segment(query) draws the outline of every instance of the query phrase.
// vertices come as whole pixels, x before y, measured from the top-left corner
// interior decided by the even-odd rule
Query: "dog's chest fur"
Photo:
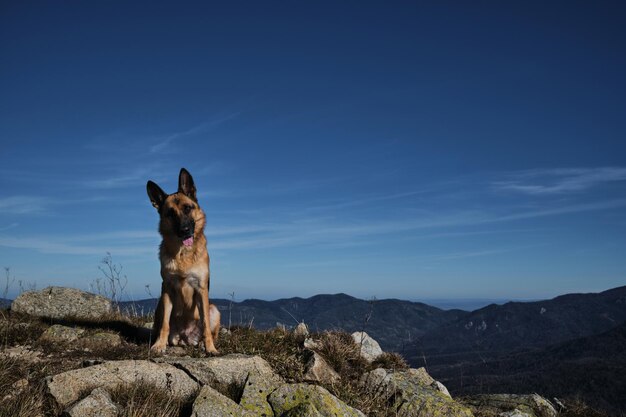
[[[170,258],[162,259],[163,278],[168,280],[170,284],[176,287],[188,285],[197,290],[201,288],[205,288],[208,282],[209,271],[208,262],[203,262],[201,261],[192,263],[186,262],[181,262],[181,258],[178,257],[174,258]]]

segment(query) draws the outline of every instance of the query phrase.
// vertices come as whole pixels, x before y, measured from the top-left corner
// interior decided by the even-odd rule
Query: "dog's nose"
[[[182,225],[181,232],[185,234],[189,234],[191,230],[191,229],[190,225],[184,225],[183,227]]]

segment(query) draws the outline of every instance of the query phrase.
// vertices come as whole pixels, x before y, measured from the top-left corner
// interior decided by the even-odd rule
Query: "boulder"
[[[193,404],[191,417],[198,417],[234,416],[251,417],[259,416],[262,415],[246,411],[231,399],[225,396],[209,386],[204,385],[200,391]]]
[[[155,359],[155,361],[173,365],[183,370],[190,375],[197,381],[203,385],[209,385],[213,386],[218,384],[224,386],[232,384],[243,386],[250,373],[253,372],[259,374],[262,378],[279,383],[283,380],[276,374],[268,363],[259,356],[252,356],[241,354],[231,354],[226,356],[216,357],[197,358],[183,357],[163,357]]]
[[[526,417],[556,417],[558,414],[554,407],[549,401],[537,394],[524,395],[514,394],[486,394],[484,395],[477,395],[464,398],[463,402],[468,405],[473,409],[484,413],[488,412],[494,414],[509,417],[518,415]]]
[[[181,370],[171,365],[143,360],[123,360],[107,362],[86,368],[72,370],[47,378],[46,382],[48,391],[60,406],[64,407],[79,399],[84,392],[92,390],[97,387],[108,389],[113,389],[121,384],[131,384],[141,382],[150,383],[167,390],[172,396],[186,400],[193,398],[199,387],[198,383]]]
[[[264,378],[259,374],[255,372],[250,372],[244,386],[241,398],[239,402],[240,407],[245,410],[259,416],[273,416],[273,411],[268,401],[269,394],[275,390],[279,384],[275,381]]]
[[[86,397],[75,404],[66,411],[66,414],[70,417],[117,417],[119,413],[118,407],[112,400],[108,392],[101,388],[96,388]]]
[[[305,366],[305,374],[302,376],[305,381],[329,384],[335,383],[340,380],[339,374],[324,360],[322,356],[315,352],[310,352],[312,353],[310,358]]]
[[[381,348],[377,341],[372,338],[365,332],[355,332],[351,334],[354,341],[360,348],[360,354],[366,361],[371,362],[375,360],[379,356],[383,353]]]
[[[17,312],[42,317],[57,319],[69,318],[81,320],[91,320],[100,318],[112,312],[112,302],[107,298],[77,289],[60,287],[48,287],[40,291],[28,291],[21,294],[12,302],[11,310]]]
[[[435,388],[434,381],[423,368],[400,371],[395,371],[379,368],[364,374],[361,381],[372,395],[380,395],[388,399],[392,400],[398,416],[403,417],[473,417],[472,412],[465,406],[455,401],[447,395]]]
[[[268,400],[276,416],[311,417],[315,416],[326,417],[348,416],[361,417],[366,417],[363,413],[349,406],[331,394],[325,389],[319,386],[301,383],[299,384],[286,384],[281,386],[269,395]]]
[[[74,327],[70,327],[57,324],[51,326],[40,336],[39,340],[43,342],[67,343],[72,342],[78,339],[85,331],[84,329]]]

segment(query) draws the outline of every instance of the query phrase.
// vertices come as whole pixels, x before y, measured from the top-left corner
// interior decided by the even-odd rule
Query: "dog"
[[[210,263],[204,234],[205,214],[199,205],[196,196],[196,188],[192,177],[186,169],[182,168],[179,175],[178,189],[176,193],[167,195],[155,182],[147,181],[147,193],[152,204],[157,210],[160,216],[159,231],[162,237],[159,254],[162,282],[161,294],[155,314],[154,329],[156,339],[151,349],[158,353],[163,353],[168,345],[197,345],[201,340],[206,353],[218,354],[214,344],[218,336],[220,324],[220,313],[216,306],[209,303]]]

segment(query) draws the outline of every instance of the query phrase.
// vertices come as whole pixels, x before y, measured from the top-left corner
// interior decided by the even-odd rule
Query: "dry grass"
[[[268,362],[277,373],[288,381],[301,381],[304,373],[304,350],[302,346],[302,339],[282,329],[277,328],[268,331],[264,331],[243,327],[234,327],[230,334],[222,335],[218,341],[218,348],[221,354],[238,353],[260,356]]]
[[[140,383],[131,385],[122,385],[118,387],[110,392],[112,400],[121,407],[119,417],[175,417],[188,414],[191,405],[173,397],[166,390],[147,383]]]
[[[40,415],[47,415],[54,416],[58,415],[60,411],[49,400],[45,394],[45,389],[42,379],[46,372],[45,365],[38,363],[35,364],[11,358],[0,357],[0,417],[30,417]]]
[[[4,348],[19,345],[31,344],[38,339],[41,335],[49,326],[45,322],[38,318],[22,314],[14,313],[7,310],[0,310],[0,348]]]
[[[398,371],[405,370],[409,369],[409,365],[406,361],[400,354],[393,352],[385,352],[374,360],[371,365],[371,368],[374,369],[378,368],[391,369]]]

